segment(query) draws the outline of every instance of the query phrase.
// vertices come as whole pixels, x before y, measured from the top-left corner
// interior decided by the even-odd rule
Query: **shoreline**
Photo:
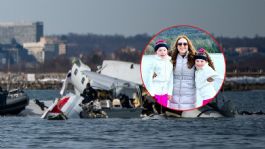
[[[0,85],[3,89],[7,89],[8,85],[10,89],[14,88],[29,89],[61,89],[64,80],[66,76],[66,73],[42,73],[34,74],[34,79],[30,81],[26,73],[6,73],[0,72]],[[265,75],[258,76],[254,77],[253,75],[251,76],[236,76],[229,74],[226,78],[222,89],[220,90],[231,91],[235,91],[256,90],[265,90]],[[69,89],[73,89],[73,85],[69,84]]]

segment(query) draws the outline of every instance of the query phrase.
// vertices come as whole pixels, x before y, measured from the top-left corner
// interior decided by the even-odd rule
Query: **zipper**
[[[181,96],[182,83],[183,69],[183,62],[184,58],[182,56],[181,59],[182,57],[181,70],[181,76],[180,83],[180,87],[179,96],[180,94],[179,102],[180,104]]]

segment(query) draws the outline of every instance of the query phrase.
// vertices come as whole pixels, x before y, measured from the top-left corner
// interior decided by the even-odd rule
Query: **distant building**
[[[135,48],[125,47],[127,48],[123,48],[122,47],[121,52],[126,53],[132,53],[136,52],[136,49]]]
[[[66,44],[59,38],[56,36],[46,36],[42,38],[41,39],[41,40],[45,40],[45,49],[46,55],[48,54],[52,54],[52,55],[47,57],[47,55],[45,59],[48,58],[53,58],[55,56],[62,55],[66,54],[67,50]]]
[[[45,43],[41,42],[32,42],[30,43],[23,43],[23,48],[27,49],[28,51],[28,55],[33,55],[36,59],[38,62],[43,63],[44,63],[45,54],[44,49]]]
[[[2,53],[0,53],[0,68],[5,67],[3,66],[7,64],[7,62],[6,55]]]
[[[66,44],[62,43],[60,43],[59,46],[59,55],[63,55],[66,54]]]
[[[22,45],[23,43],[34,42],[38,42],[43,35],[43,23],[41,22],[36,22],[34,23],[0,23],[0,44],[10,44],[14,42],[16,42]]]
[[[3,44],[5,45],[0,45],[0,56],[1,54],[0,61],[1,61],[0,64],[4,65],[9,63],[10,64],[17,64],[19,62],[21,50],[22,47],[21,47],[16,44]]]
[[[248,55],[249,54],[258,53],[258,48],[254,47],[238,47],[234,50],[240,55]]]
[[[116,59],[116,54],[115,53],[111,53],[111,57],[110,55],[111,59]]]
[[[27,49],[29,55],[33,55],[37,60],[38,62],[43,63],[48,60],[50,60],[54,58],[59,55],[67,53],[66,52],[66,47],[64,43],[56,43],[59,41],[50,40],[52,39],[48,37],[42,37],[39,42],[23,43],[23,48]]]
[[[44,37],[40,40],[45,40],[45,61],[50,60],[54,58],[59,55],[63,55],[66,54],[67,50],[66,44],[61,41],[60,38],[59,38],[55,36],[46,36],[48,37]]]

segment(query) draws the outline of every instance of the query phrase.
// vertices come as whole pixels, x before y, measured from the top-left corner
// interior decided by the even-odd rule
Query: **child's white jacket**
[[[159,56],[155,56],[155,59],[150,69],[151,69],[150,72],[148,79],[149,79],[147,88],[149,92],[152,96],[157,95],[163,95],[165,94],[172,95],[173,85],[173,66],[171,62],[171,58],[172,57],[168,56],[164,59],[160,58]],[[155,74],[155,78],[154,76]]]
[[[200,69],[197,69],[195,72],[195,79],[196,91],[197,97],[201,97],[202,100],[204,100],[212,98],[216,95],[216,92],[213,85],[213,82],[208,82],[207,79],[210,78],[214,79],[219,77],[219,75],[207,64]]]

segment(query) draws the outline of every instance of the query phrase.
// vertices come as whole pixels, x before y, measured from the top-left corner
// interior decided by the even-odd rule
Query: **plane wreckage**
[[[200,117],[215,117],[234,116],[234,113],[232,104],[223,100],[216,100],[201,108],[193,110],[181,112],[182,111],[175,111],[158,105],[148,93],[143,86],[140,74],[140,65],[138,64],[128,62],[109,60],[105,60],[96,72],[91,71],[90,67],[81,62],[81,60],[75,60],[65,79],[60,93],[62,97],[55,100],[45,111],[40,118],[52,120],[62,120],[72,118],[137,118],[150,119],[167,118],[171,117],[176,118],[187,117],[191,118]],[[72,92],[65,93],[69,84],[73,85],[74,91]],[[218,94],[217,98],[221,98],[222,96]]]

